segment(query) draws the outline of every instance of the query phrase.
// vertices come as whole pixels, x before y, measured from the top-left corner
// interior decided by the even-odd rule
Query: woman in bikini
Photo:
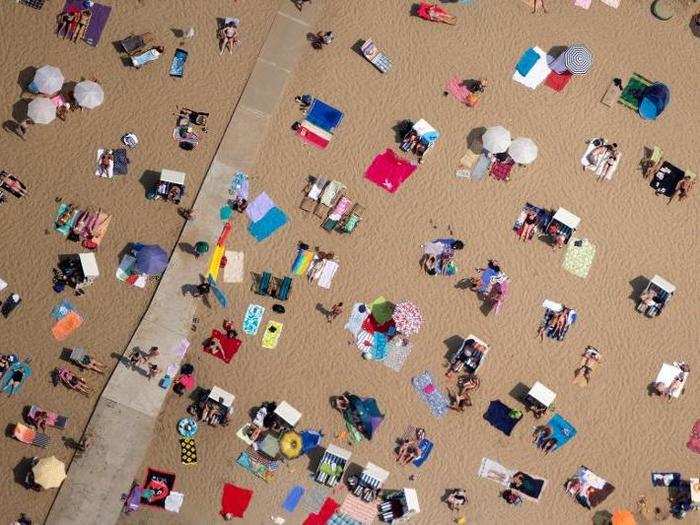
[[[227,23],[224,27],[220,29],[219,33],[220,43],[220,55],[222,55],[226,47],[228,47],[230,53],[233,54],[233,47],[239,43],[238,35],[238,31],[235,22],[232,21]]]
[[[527,213],[520,232],[519,238],[524,241],[531,239],[535,228],[537,224],[537,214],[532,211],[527,212]]]
[[[422,453],[420,447],[420,443],[425,437],[425,431],[418,427],[414,439],[410,439],[402,443],[397,453],[396,461],[402,465],[407,465],[420,457]]]
[[[600,354],[596,352],[593,352],[587,349],[583,356],[578,368],[575,370],[574,377],[572,382],[581,386],[587,386],[590,381],[591,375],[594,369],[599,363],[601,359]]]

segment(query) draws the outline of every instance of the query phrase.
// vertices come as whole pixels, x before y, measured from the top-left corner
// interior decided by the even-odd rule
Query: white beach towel
[[[670,386],[671,382],[678,376],[682,374],[683,378],[680,386],[671,392],[671,396],[678,399],[685,387],[685,384],[689,373],[683,371],[678,365],[678,362],[671,365],[664,362],[656,378],[655,382],[660,383],[667,387]]]
[[[180,358],[184,358],[188,348],[189,348],[190,344],[189,340],[183,337],[175,347],[173,352],[175,356]]]
[[[102,154],[106,151],[103,149],[97,149],[97,165],[95,173],[96,176],[106,178],[113,178],[114,172],[114,164],[113,160],[110,160],[108,169],[102,169],[100,166],[100,161]]]
[[[226,283],[239,283],[244,281],[244,252],[225,251],[225,256],[227,260],[227,263],[224,269],[222,280]]]
[[[172,512],[179,513],[179,512],[184,500],[184,494],[179,492],[171,491],[165,500],[164,504],[165,510]]]
[[[504,486],[508,486],[511,478],[514,475],[515,471],[508,469],[499,463],[488,458],[483,458],[478,471],[478,476],[484,478],[494,481]]]
[[[551,71],[547,63],[546,54],[541,48],[536,46],[532,48],[540,57],[540,58],[533,66],[526,76],[521,75],[517,70],[514,73],[512,79],[517,82],[522,84],[531,89],[536,89],[547,77]]]
[[[326,289],[330,289],[334,275],[335,275],[339,267],[338,262],[331,260],[325,260],[321,271],[317,281],[318,286]]]
[[[0,291],[4,290],[8,285],[4,280],[0,279]]]
[[[589,9],[591,4],[591,0],[574,0],[574,4],[576,7],[580,7],[584,9]]]
[[[369,315],[369,310],[364,303],[355,303],[351,311],[348,321],[344,327],[347,330],[355,336],[362,330],[362,325]],[[364,311],[360,311],[360,308],[364,306]]]
[[[546,309],[554,312],[558,312],[562,310],[563,306],[560,304],[548,299],[545,299],[542,304],[542,306]]]
[[[601,0],[601,2],[609,6],[610,7],[617,9],[618,8],[620,4],[620,0]]]

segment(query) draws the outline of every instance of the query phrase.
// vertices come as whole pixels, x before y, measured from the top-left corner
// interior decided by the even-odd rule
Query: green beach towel
[[[567,251],[562,265],[565,270],[581,278],[586,278],[589,272],[596,253],[596,247],[587,240],[582,240],[581,246],[575,246],[577,239],[573,237],[569,242]]]
[[[618,102],[619,103],[635,111],[638,111],[641,98],[641,94],[646,87],[650,86],[652,82],[644,77],[636,73],[633,73],[619,97]]]

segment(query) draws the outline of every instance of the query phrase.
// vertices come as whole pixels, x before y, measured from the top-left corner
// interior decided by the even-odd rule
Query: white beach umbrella
[[[526,165],[530,164],[537,158],[538,152],[538,147],[532,139],[526,138],[515,138],[507,150],[509,155],[516,163]]]
[[[104,99],[104,92],[101,86],[95,82],[87,80],[79,82],[75,87],[74,96],[76,101],[82,108],[92,109],[97,107],[103,103]]]
[[[42,97],[39,97],[34,99],[29,103],[27,116],[35,123],[40,124],[47,124],[53,121],[56,117],[56,107],[50,99]]]
[[[501,153],[506,151],[511,143],[511,133],[502,126],[494,126],[487,129],[482,138],[482,147],[492,153]]]
[[[59,68],[49,65],[45,65],[36,70],[32,83],[36,90],[47,95],[51,95],[57,92],[62,88],[64,81],[64,77]]]

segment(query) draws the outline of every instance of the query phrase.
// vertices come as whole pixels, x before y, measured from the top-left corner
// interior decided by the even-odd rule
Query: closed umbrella
[[[40,459],[36,465],[32,469],[35,483],[46,489],[57,488],[67,478],[65,464],[54,456],[49,457]]]
[[[397,304],[392,315],[395,325],[397,331],[408,336],[416,333],[420,330],[423,321],[421,312],[417,305],[408,301]]]
[[[495,126],[487,129],[482,138],[482,142],[483,148],[494,154],[506,152],[511,143],[511,133],[502,126]]]
[[[81,81],[75,86],[74,93],[74,97],[77,103],[83,108],[92,109],[102,104],[104,100],[104,92],[101,86],[95,82],[91,81]]]
[[[509,155],[516,163],[526,165],[532,163],[537,158],[538,152],[538,147],[532,139],[526,138],[515,138],[507,150]]]
[[[36,70],[31,87],[35,88],[38,92],[48,95],[51,95],[57,92],[62,88],[64,81],[64,77],[59,68],[49,65],[45,65]]]
[[[56,117],[56,107],[50,99],[42,97],[40,97],[33,100],[29,103],[27,115],[34,123],[41,124],[47,124],[53,121]]]
[[[210,285],[210,289],[221,306],[222,308],[226,308],[228,305],[228,300],[226,296],[222,290],[218,287],[215,280],[209,274],[207,281]]]
[[[143,245],[135,254],[136,259],[135,268],[138,272],[143,274],[154,275],[162,273],[167,266],[169,258],[168,254],[164,249],[157,245]]]
[[[582,75],[588,72],[592,65],[592,54],[586,46],[582,44],[574,44],[567,49],[564,53],[566,69],[574,75]]]

